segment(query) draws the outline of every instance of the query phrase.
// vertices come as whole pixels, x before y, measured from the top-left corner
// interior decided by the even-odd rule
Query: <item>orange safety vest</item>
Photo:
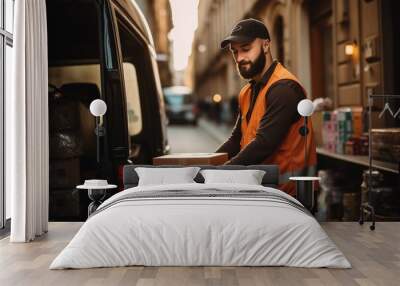
[[[311,120],[307,120],[307,125],[309,132],[307,136],[307,158],[305,158],[305,137],[300,135],[299,130],[304,124],[304,118],[302,117],[298,121],[292,124],[282,142],[276,150],[274,150],[273,154],[263,160],[262,164],[274,164],[279,166],[279,183],[278,188],[283,191],[293,196],[297,195],[296,194],[295,182],[288,180],[292,176],[314,176],[316,171],[316,148]],[[241,150],[247,146],[256,136],[256,132],[259,126],[260,121],[265,113],[266,107],[268,103],[265,97],[270,87],[279,80],[284,80],[288,79],[293,80],[300,84],[305,94],[307,94],[297,78],[293,75],[278,62],[268,82],[260,92],[257,97],[249,122],[246,119],[246,115],[249,109],[251,100],[251,85],[247,84],[241,91],[239,95],[239,105],[241,113],[241,128],[242,136],[240,146]]]

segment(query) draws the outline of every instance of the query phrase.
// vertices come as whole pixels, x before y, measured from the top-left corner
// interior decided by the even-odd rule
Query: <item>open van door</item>
[[[128,144],[129,148],[128,156],[130,160],[140,163],[145,162],[151,163],[152,157],[164,154],[169,152],[166,130],[166,120],[165,109],[156,59],[156,55],[153,40],[147,23],[142,13],[134,1],[126,0],[112,0],[111,7],[112,24],[110,20],[110,25],[116,38],[117,63],[122,79],[122,93],[125,100],[125,110],[127,117]],[[141,154],[139,159],[136,156],[137,154]],[[143,149],[143,153],[137,151]],[[106,46],[105,51],[109,48]]]
[[[167,121],[166,120],[165,110],[156,60],[156,55],[153,40],[148,26],[141,11],[137,6],[134,1],[118,0],[113,0],[111,3],[111,13],[113,20],[112,25],[115,35],[117,45],[116,50],[118,54],[118,65],[122,80],[122,89],[121,93],[125,105],[121,107],[126,114],[127,119],[128,149],[128,161],[134,163],[144,163],[151,164],[153,157],[165,154],[169,152],[166,130]],[[120,150],[120,148],[114,146],[114,152],[112,149],[112,154],[118,154],[115,149]],[[113,160],[119,160],[118,156],[113,155]],[[118,126],[113,125],[112,129],[118,129]],[[122,174],[122,167],[120,164],[121,172]]]

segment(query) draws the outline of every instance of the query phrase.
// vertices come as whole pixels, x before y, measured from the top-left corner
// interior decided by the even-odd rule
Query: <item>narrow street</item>
[[[187,125],[168,125],[168,137],[169,143],[171,147],[171,153],[177,153],[208,152],[215,152],[220,143],[215,137],[211,136],[209,132],[206,132],[203,128],[199,126]]]

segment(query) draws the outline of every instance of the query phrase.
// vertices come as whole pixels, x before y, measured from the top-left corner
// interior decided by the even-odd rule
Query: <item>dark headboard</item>
[[[279,170],[277,165],[251,165],[247,166],[237,165],[223,165],[219,166],[203,165],[195,165],[203,169],[211,169],[234,170],[239,170],[254,169],[267,171],[263,178],[262,183],[263,186],[277,188],[279,180]],[[187,167],[180,165],[161,165],[157,166],[151,165],[124,165],[123,177],[124,189],[135,187],[138,185],[139,177],[134,169],[137,167],[147,167],[151,168],[168,167]],[[199,172],[195,178],[195,181],[199,183],[204,183],[204,179]]]

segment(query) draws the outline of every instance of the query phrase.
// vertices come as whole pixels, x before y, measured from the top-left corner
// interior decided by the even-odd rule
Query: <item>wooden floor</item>
[[[360,226],[354,222],[333,222],[323,224],[324,229],[352,263],[353,268],[348,270],[330,269],[312,269],[281,267],[132,267],[77,270],[48,270],[49,265],[54,258],[59,253],[80,227],[81,223],[50,223],[49,233],[31,243],[23,244],[10,244],[8,237],[0,241],[0,286],[35,285],[69,286],[82,285],[165,285],[169,286],[190,285],[253,285],[257,286],[268,285],[400,285],[400,222],[379,222],[375,231],[370,231],[368,225]]]

